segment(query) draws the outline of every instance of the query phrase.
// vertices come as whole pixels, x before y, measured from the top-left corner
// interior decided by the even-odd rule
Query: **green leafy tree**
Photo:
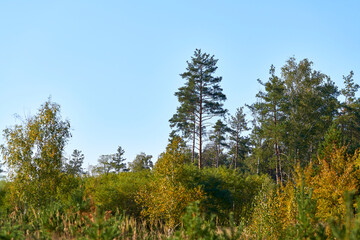
[[[286,115],[286,125],[285,129],[287,134],[284,135],[284,142],[286,142],[286,149],[287,155],[290,159],[294,159],[294,162],[299,161],[303,166],[316,156],[317,149],[325,134],[337,114],[339,104],[337,97],[339,93],[335,85],[328,76],[312,68],[313,63],[307,59],[296,62],[296,58],[290,58],[282,68],[282,77],[286,87],[286,94],[288,103]]]
[[[98,164],[95,167],[94,171],[99,174],[105,174],[107,175],[111,171],[113,167],[111,162],[113,157],[112,155],[101,155],[98,160]]]
[[[334,151],[334,146],[336,150],[337,149],[341,148],[342,145],[343,147],[343,138],[342,133],[340,128],[338,128],[337,124],[334,122],[329,128],[324,137],[324,141],[320,143],[320,145],[318,151],[318,155],[320,158],[324,158],[330,154]]]
[[[192,129],[193,143],[193,157],[194,159],[195,135],[197,138],[199,157],[198,166],[202,169],[202,149],[203,139],[206,129],[206,125],[213,116],[217,116],[225,114],[226,111],[223,107],[223,103],[226,99],[226,96],[222,93],[222,89],[219,85],[223,77],[215,77],[213,76],[218,67],[216,65],[218,60],[206,53],[202,53],[200,49],[196,49],[190,62],[187,62],[187,71],[179,75],[187,81],[176,94],[181,105],[179,106],[177,115],[181,120],[174,121],[186,127],[188,133],[190,129]]]
[[[115,154],[111,154],[101,155],[98,160],[98,164],[94,167],[94,172],[100,174],[107,174],[111,172],[119,173],[123,171],[128,171],[126,168],[126,163],[123,162],[126,160],[122,155],[126,152],[121,148],[123,147],[119,146],[116,153]]]
[[[151,160],[152,159],[152,155],[147,155],[143,152],[136,156],[133,162],[129,164],[130,171],[134,172],[138,172],[144,170],[152,169],[153,165],[153,164]]]
[[[336,115],[339,104],[337,99],[338,93],[337,88],[327,75],[312,69],[312,62],[306,59],[296,63],[295,58],[290,58],[281,69],[281,77],[275,75],[275,68],[271,66],[269,82],[264,83],[260,82],[264,87],[266,91],[260,91],[256,97],[260,100],[251,106],[251,110],[257,117],[257,123],[256,132],[257,140],[253,139],[255,156],[263,162],[268,162],[268,170],[276,179],[279,184],[285,174],[288,176],[298,161],[303,167],[316,157],[319,145],[323,141],[324,136]],[[270,149],[273,149],[273,154],[268,154]],[[275,168],[275,174],[272,173]]]
[[[70,129],[70,124],[68,120],[62,120],[60,113],[60,106],[49,99],[40,108],[37,114],[24,120],[22,124],[4,130],[5,144],[2,149],[3,157],[10,170],[9,174],[12,184],[10,188],[11,194],[12,202],[19,207],[30,204],[31,205],[42,206],[52,200],[57,198],[57,195],[62,178],[62,159],[65,146],[71,136]]]

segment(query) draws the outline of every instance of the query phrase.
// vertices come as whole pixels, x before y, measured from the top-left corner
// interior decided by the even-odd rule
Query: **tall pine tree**
[[[285,91],[285,87],[284,82],[280,78],[275,75],[275,69],[272,65],[269,72],[271,75],[268,82],[264,83],[259,80],[260,84],[265,87],[265,92],[261,91],[256,95],[261,101],[253,105],[253,108],[261,112],[261,115],[266,116],[260,121],[263,136],[268,142],[268,146],[273,147],[273,149],[275,160],[276,178],[276,182],[279,184],[282,178],[282,171],[281,156],[280,147],[282,140],[282,130],[284,125],[285,115],[284,113],[286,100]]]
[[[118,173],[122,171],[127,171],[126,167],[126,163],[124,161],[127,159],[123,157],[124,152],[125,154],[124,148],[123,150],[121,146],[119,146],[116,153],[112,156],[111,162],[110,162],[112,167],[116,173]]]
[[[178,107],[177,112],[172,119],[170,119],[171,126],[176,128],[181,131],[188,137],[190,132],[191,134],[193,142],[192,146],[193,150],[193,160],[195,155],[195,147],[196,139],[198,144],[199,158],[198,164],[199,168],[202,168],[202,151],[203,137],[205,133],[207,124],[212,117],[225,115],[226,111],[223,107],[223,103],[226,99],[226,96],[222,93],[222,89],[219,85],[223,77],[215,77],[213,76],[218,67],[216,65],[218,60],[206,53],[202,53],[200,49],[196,49],[190,63],[188,60],[187,65],[186,72],[179,75],[186,80],[185,85],[178,90],[175,94],[177,96],[180,103],[180,107]]]
[[[69,162],[65,164],[65,166],[66,172],[72,175],[77,175],[79,176],[85,173],[82,167],[83,162],[85,157],[82,151],[75,149],[72,154],[70,160],[69,158]]]
[[[343,144],[348,145],[348,151],[352,153],[358,148],[360,147],[360,98],[356,98],[356,93],[360,86],[354,82],[353,78],[354,74],[352,70],[348,76],[343,76],[345,88],[341,90],[341,92],[345,99],[341,104],[341,109],[339,118],[335,121],[340,128],[342,135],[343,140]]]
[[[239,108],[237,108],[235,115],[230,117],[229,123],[230,125],[230,139],[233,143],[234,161],[234,168],[236,169],[239,161],[239,157],[241,153],[244,148],[245,139],[241,136],[242,132],[250,129],[247,126],[247,122],[245,118],[245,114],[243,111],[243,107]]]
[[[219,166],[219,160],[220,154],[221,154],[224,147],[228,147],[228,145],[226,142],[226,134],[231,130],[226,126],[228,125],[224,124],[221,120],[218,120],[213,127],[213,131],[209,138],[214,144],[216,152],[215,167],[218,168]]]

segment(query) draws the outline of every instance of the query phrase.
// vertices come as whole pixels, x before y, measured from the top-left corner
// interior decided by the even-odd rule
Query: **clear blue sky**
[[[125,149],[125,156],[130,162],[141,151],[157,157],[165,148],[170,130],[168,120],[176,110],[177,101],[173,93],[184,83],[178,75],[186,70],[186,61],[190,59],[196,47],[219,58],[217,74],[223,77],[222,87],[228,99],[225,105],[232,114],[238,106],[254,102],[256,93],[260,90],[257,79],[267,80],[269,67],[272,63],[279,69],[289,57],[294,56],[298,59],[308,58],[314,62],[314,68],[328,75],[342,88],[342,76],[354,70],[356,83],[360,78],[360,1],[213,1],[209,0],[169,1],[31,1],[1,0],[0,5],[0,131],[15,124],[14,113],[22,116],[35,114],[40,106],[51,95],[53,101],[61,105],[63,117],[69,119],[72,125],[72,137],[67,148],[68,155],[76,148],[84,152],[86,159],[85,168],[89,164],[95,164],[100,155],[114,153],[119,145]]]

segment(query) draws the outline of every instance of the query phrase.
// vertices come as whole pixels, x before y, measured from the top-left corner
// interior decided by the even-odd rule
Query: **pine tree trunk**
[[[219,166],[219,156],[220,148],[218,145],[216,148],[216,168],[220,167]]]
[[[203,111],[202,106],[203,108],[202,103],[203,99],[202,92],[202,81],[200,84],[199,108],[199,169],[203,168],[202,167],[202,109]],[[202,68],[201,70],[201,76],[202,74]]]
[[[282,164],[281,163],[280,152],[278,148],[278,160],[279,164],[280,178],[280,182],[283,182],[283,177]]]
[[[280,180],[279,177],[279,160],[278,149],[277,142],[275,142],[275,147],[276,163],[276,182],[278,185]]]
[[[278,147],[278,140],[276,136],[275,137],[275,146],[276,162],[276,180],[277,184],[279,184],[281,171],[280,160],[280,155]],[[275,105],[274,110],[274,124],[276,130],[277,124],[277,110]]]
[[[236,157],[235,161],[234,168],[237,169],[238,156],[239,144],[239,140],[238,135],[237,133],[236,140]]]
[[[194,163],[195,159],[195,146],[196,132],[196,128],[195,115],[194,117],[194,123],[193,132],[193,136],[192,151],[192,163]]]
[[[202,116],[202,107],[200,104],[199,123],[199,169],[203,168],[202,167],[202,118],[201,120]]]

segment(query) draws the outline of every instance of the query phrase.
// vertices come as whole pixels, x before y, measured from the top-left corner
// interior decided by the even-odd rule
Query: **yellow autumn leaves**
[[[332,235],[328,224],[330,220],[342,222],[346,213],[345,194],[348,192],[356,192],[359,186],[360,174],[360,155],[358,151],[353,154],[348,154],[345,146],[339,148],[335,147],[326,153],[323,158],[311,163],[307,167],[302,168],[298,165],[295,169],[293,179],[289,179],[285,185],[280,185],[274,192],[264,192],[258,196],[256,208],[254,212],[252,223],[247,230],[255,235],[268,236],[269,239],[278,239],[287,234],[288,229],[298,223],[299,207],[296,198],[296,194],[303,185],[305,191],[316,204],[314,211],[314,216],[309,220],[315,224],[320,224],[326,228],[326,234]]]
[[[154,174],[149,184],[142,188],[139,192],[137,198],[138,203],[143,206],[142,215],[149,218],[152,221],[164,221],[172,229],[178,224],[185,209],[190,203],[203,198],[204,194],[199,187],[192,188],[188,188],[181,182],[184,164],[184,157],[183,150],[181,146],[181,141],[179,138],[175,138],[173,142],[168,145],[166,152],[161,155],[156,164],[154,170]]]
[[[4,131],[4,135],[6,144],[2,149],[4,161],[10,168],[10,172],[9,176],[12,183],[10,189],[10,202],[16,206],[21,206],[25,207],[28,205],[41,206],[53,200],[58,199],[65,190],[60,188],[62,182],[64,175],[62,172],[62,156],[64,148],[71,135],[69,121],[61,119],[60,110],[60,106],[49,100],[43,104],[36,115],[25,120],[23,125],[17,125]]]

